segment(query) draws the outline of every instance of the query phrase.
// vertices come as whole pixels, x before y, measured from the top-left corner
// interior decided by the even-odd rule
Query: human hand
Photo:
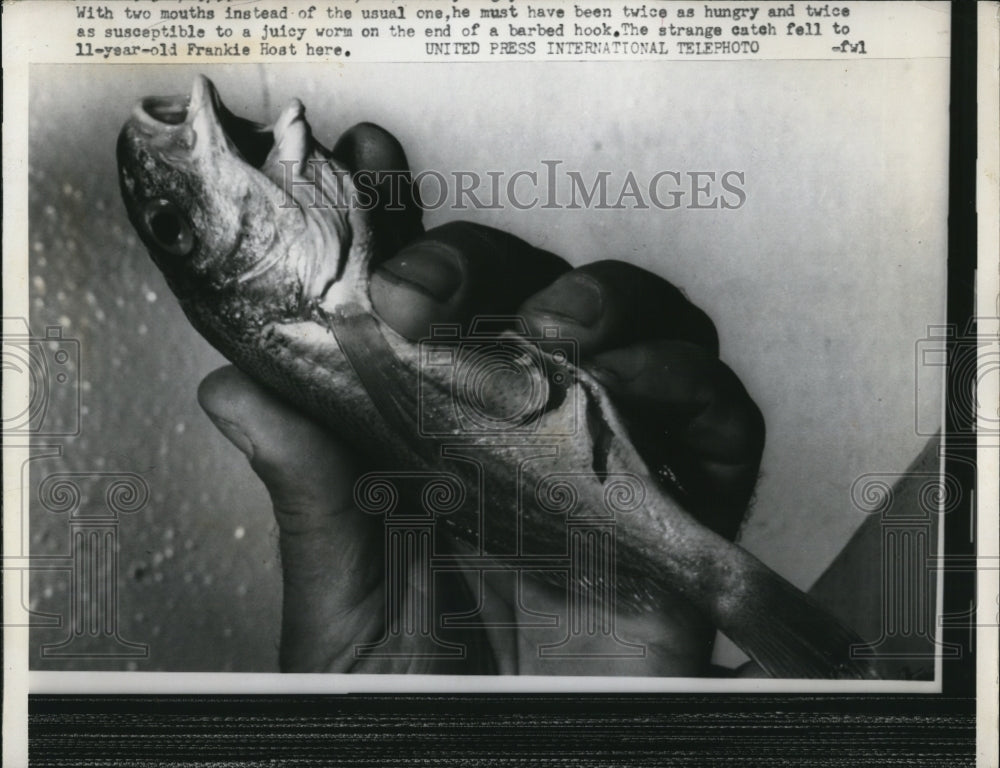
[[[374,210],[378,257],[369,290],[376,313],[396,331],[413,341],[428,336],[432,323],[466,323],[480,314],[519,314],[534,333],[553,326],[577,341],[582,363],[609,391],[630,429],[630,436],[654,473],[668,466],[684,489],[689,511],[723,535],[734,537],[753,491],[763,446],[764,428],[760,413],[736,376],[719,360],[717,335],[709,318],[670,284],[632,265],[607,260],[572,270],[564,261],[499,231],[467,223],[452,223],[423,234],[419,207],[411,201],[400,210]],[[320,427],[230,366],[207,376],[198,393],[201,404],[223,433],[246,453],[271,496],[279,531],[284,584],[281,665],[287,671],[452,672],[543,674],[697,675],[704,672],[715,630],[682,599],[664,600],[651,611],[619,609],[615,632],[624,640],[645,646],[646,654],[636,659],[581,658],[571,661],[542,658],[536,648],[560,640],[565,628],[515,626],[515,611],[520,605],[542,615],[565,612],[566,591],[527,578],[519,583],[495,574],[480,583],[477,574],[459,574],[435,584],[435,614],[473,609],[483,589],[492,612],[477,626],[439,630],[440,639],[466,644],[467,658],[448,662],[423,653],[420,637],[401,641],[396,658],[355,658],[355,646],[379,640],[385,629],[385,565],[382,523],[354,509],[353,484],[364,468],[350,448],[350,435],[338,436]],[[407,160],[397,142],[381,129],[365,124],[348,131],[333,151],[339,161],[354,171],[405,170]]]

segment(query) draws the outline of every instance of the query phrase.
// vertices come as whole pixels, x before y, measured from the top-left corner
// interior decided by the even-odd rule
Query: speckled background
[[[862,472],[902,471],[926,441],[914,428],[914,411],[931,424],[940,409],[938,382],[915,392],[914,345],[945,315],[947,60],[857,62],[616,64],[204,67],[234,112],[269,121],[291,95],[303,99],[319,139],[330,145],[341,131],[363,118],[383,124],[403,141],[415,170],[544,171],[543,159],[564,161],[563,169],[648,179],[659,170],[744,171],[748,201],[740,210],[530,210],[434,211],[425,218],[429,226],[462,217],[505,228],[578,264],[604,257],[627,258],[676,282],[716,320],[724,356],[763,408],[769,439],[755,508],[744,532],[743,544],[802,587],[815,580],[863,518],[850,502],[850,485]],[[52,660],[40,658],[39,647],[65,638],[66,627],[33,631],[31,668],[276,671],[280,584],[273,522],[261,487],[241,456],[213,428],[195,403],[196,384],[222,360],[188,325],[124,217],[115,174],[114,141],[134,101],[144,95],[188,90],[195,69],[180,67],[34,67],[30,95],[30,323],[35,334],[54,324],[80,343],[81,433],[61,441],[64,457],[33,462],[32,485],[52,472],[132,472],[141,476],[151,489],[148,505],[119,524],[119,634],[125,639],[149,644],[148,659]],[[30,539],[34,554],[58,554],[67,550],[68,521],[34,503]],[[66,574],[34,577],[29,602],[35,611],[67,614]],[[55,387],[47,417],[57,424],[72,417],[73,391]]]

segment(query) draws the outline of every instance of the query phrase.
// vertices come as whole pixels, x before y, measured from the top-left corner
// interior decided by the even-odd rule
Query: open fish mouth
[[[269,126],[237,116],[224,105],[213,83],[206,76],[200,75],[195,78],[190,94],[146,97],[137,104],[133,112],[133,122],[140,131],[148,136],[168,136],[194,153],[209,151],[210,147],[226,148],[256,170],[263,170],[272,165],[279,159],[303,159],[308,148],[309,131],[304,118],[304,108],[299,100],[292,100],[273,124]],[[290,130],[297,122],[302,124],[300,130]]]
[[[309,295],[318,295],[339,274],[351,242],[343,177],[328,168],[327,151],[314,140],[301,101],[293,98],[269,126],[235,115],[222,101],[212,81],[199,74],[187,95],[147,96],[136,103],[117,143],[119,178],[130,219],[164,271],[179,280],[179,274],[212,272],[217,283],[247,282],[268,275],[305,287]],[[326,207],[313,204],[317,200],[330,203]]]

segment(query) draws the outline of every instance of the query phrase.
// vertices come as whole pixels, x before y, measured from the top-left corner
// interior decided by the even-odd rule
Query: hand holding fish
[[[423,235],[418,229],[419,217],[400,210],[393,231],[414,239],[373,273],[371,292],[375,311],[397,331],[411,339],[424,338],[436,322],[466,323],[479,311],[520,314],[534,330],[557,325],[566,337],[576,338],[584,363],[596,370],[620,403],[658,425],[648,432],[662,443],[665,429],[675,432],[673,451],[690,457],[684,485],[699,488],[697,496],[715,500],[713,525],[731,537],[739,524],[755,480],[763,442],[763,422],[756,407],[732,373],[717,359],[714,327],[678,290],[656,277],[622,262],[605,262],[572,271],[564,262],[501,232],[469,224],[448,225]],[[372,622],[381,615],[383,548],[377,522],[354,509],[350,491],[360,470],[350,444],[278,400],[231,367],[208,376],[200,391],[202,404],[223,432],[252,456],[251,462],[271,494],[281,535],[282,561],[285,573],[283,664],[286,669],[317,671],[330,668],[391,669],[390,663],[356,665],[349,650],[383,629]],[[460,665],[426,662],[430,669],[491,669],[521,673],[563,673],[702,674],[715,630],[676,599],[652,612],[621,611],[616,621],[620,634],[650,648],[639,660],[545,662],[529,650],[543,631],[490,628],[478,648],[493,659],[468,659]],[[391,137],[370,126],[358,126],[340,144],[361,147],[361,157],[344,157],[352,170],[399,169],[403,162]],[[522,598],[536,609],[562,610],[566,596],[547,584],[527,580]],[[517,596],[502,594],[501,606]]]
[[[423,233],[418,206],[358,206],[361,172],[407,168],[399,143],[376,126],[359,125],[328,152],[314,140],[301,103],[294,100],[269,129],[226,111],[209,81],[199,78],[190,98],[144,99],[118,139],[120,178],[129,216],[194,326],[241,370],[221,369],[202,383],[200,401],[221,429],[244,451],[271,494],[280,528],[285,585],[282,667],[292,670],[696,675],[704,673],[716,627],[733,639],[770,675],[867,678],[873,671],[849,657],[856,635],[732,541],[752,491],[763,446],[762,417],[736,376],[718,360],[718,341],[711,321],[670,284],[623,262],[598,262],[572,271],[562,260],[496,230],[458,222]],[[479,557],[476,574],[488,572],[484,559],[527,546],[548,552],[566,546],[566,520],[556,520],[544,497],[552,477],[571,477],[583,508],[598,509],[613,491],[614,478],[630,477],[638,486],[637,505],[617,520],[616,567],[611,582],[550,584],[526,578],[497,600],[484,600],[493,584],[452,579],[437,608],[465,607],[470,591],[498,610],[529,607],[537,615],[557,613],[575,588],[617,597],[617,638],[646,650],[634,660],[544,661],[536,651],[545,631],[495,615],[466,630],[461,642],[475,650],[459,662],[440,661],[425,649],[426,635],[399,635],[392,654],[359,658],[357,645],[376,642],[385,634],[386,561],[380,522],[355,512],[354,480],[371,467],[456,476],[463,486],[463,505],[440,519],[460,556]],[[519,332],[498,337],[498,343],[538,362],[526,377],[489,376],[472,392],[457,392],[447,366],[424,367],[421,342],[438,322],[467,327],[477,316],[513,313],[522,319]],[[455,426],[456,400],[475,405],[495,424],[510,416],[524,391],[538,394],[531,411],[516,414],[533,427],[513,440]],[[523,341],[531,334],[575,342],[578,356]],[[496,512],[504,504],[517,507],[515,520]],[[477,461],[456,460],[456,447]]]

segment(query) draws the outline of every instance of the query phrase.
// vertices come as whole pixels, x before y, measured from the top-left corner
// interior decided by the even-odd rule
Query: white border
[[[24,27],[11,22],[11,9],[4,0],[4,14],[8,23],[3,25],[3,163],[3,313],[7,316],[28,317],[28,274],[11,273],[6,255],[28,253],[28,234],[26,226],[12,226],[11,222],[28,222],[28,161],[26,149],[28,145],[28,59],[22,46],[23,38],[13,32]],[[21,605],[20,573],[14,578],[5,570],[3,576],[4,617],[3,646],[3,766],[27,766],[27,660],[29,645],[29,628],[8,626],[16,605]],[[5,531],[19,530],[21,513],[20,468],[9,466],[7,444],[14,441],[3,434],[3,518]],[[5,375],[3,383],[3,409],[12,408],[14,413],[22,412],[29,401],[28,383]],[[11,551],[20,554],[5,536],[4,555]]]
[[[97,693],[282,693],[415,692],[483,692],[486,683],[495,692],[552,692],[556,685],[563,692],[712,692],[933,693],[940,689],[935,682],[873,681],[857,684],[834,681],[812,681],[622,678],[330,675],[26,672],[28,629],[4,627],[3,765],[27,765],[27,691],[46,693],[87,691]],[[979,164],[977,171],[979,230],[978,315],[985,318],[1000,313],[996,260],[1000,247],[997,213],[1000,208],[999,178],[1000,80],[997,73],[1000,38],[997,17],[1000,3],[981,3],[978,8],[979,48]],[[27,221],[27,121],[10,117],[27,115],[28,63],[58,59],[44,38],[15,37],[16,24],[29,14],[17,15],[30,4],[5,1],[3,43],[4,154],[3,203],[6,223],[3,233],[3,254],[28,252],[27,230],[9,223]],[[1000,671],[997,655],[996,597],[1000,583],[997,570],[982,570],[978,573],[980,624],[977,630],[979,697],[978,707],[979,729],[978,753],[981,765],[997,765],[997,682]],[[980,444],[978,537],[981,557],[996,557],[1000,552],[986,549],[999,538],[996,502],[998,479],[994,470],[1000,457],[997,447]],[[27,316],[27,276],[5,271],[3,283],[4,314]],[[4,516],[7,530],[15,529],[20,510],[18,469],[11,475],[4,466]],[[27,390],[4,381],[4,408],[27,401]],[[12,613],[21,598],[12,580],[4,577],[5,613]],[[997,403],[997,391],[980,391],[980,403]],[[936,681],[941,679],[941,658],[936,661]]]
[[[978,466],[977,486],[979,495],[977,529],[978,556],[982,565],[977,574],[977,709],[977,765],[996,766],[1000,763],[1000,641],[1000,569],[1000,516],[998,512],[1000,449],[997,445],[997,420],[1000,411],[1000,376],[994,367],[993,375],[984,378],[977,393],[982,408],[979,415]],[[981,318],[1000,317],[1000,216],[1000,46],[1000,3],[992,2],[978,5],[977,90],[978,114],[976,189],[978,261],[976,315]],[[981,361],[989,353],[994,366],[1000,353],[1000,339],[994,338],[989,347],[981,350]],[[998,333],[996,325],[989,329],[980,328],[980,332]]]
[[[381,675],[375,674],[267,674],[221,673],[61,672],[31,671],[28,676],[31,693],[48,694],[81,692],[111,694],[228,694],[469,693],[649,693],[741,693],[932,694],[941,691],[938,681],[893,681],[781,680],[767,679],[546,676]]]

